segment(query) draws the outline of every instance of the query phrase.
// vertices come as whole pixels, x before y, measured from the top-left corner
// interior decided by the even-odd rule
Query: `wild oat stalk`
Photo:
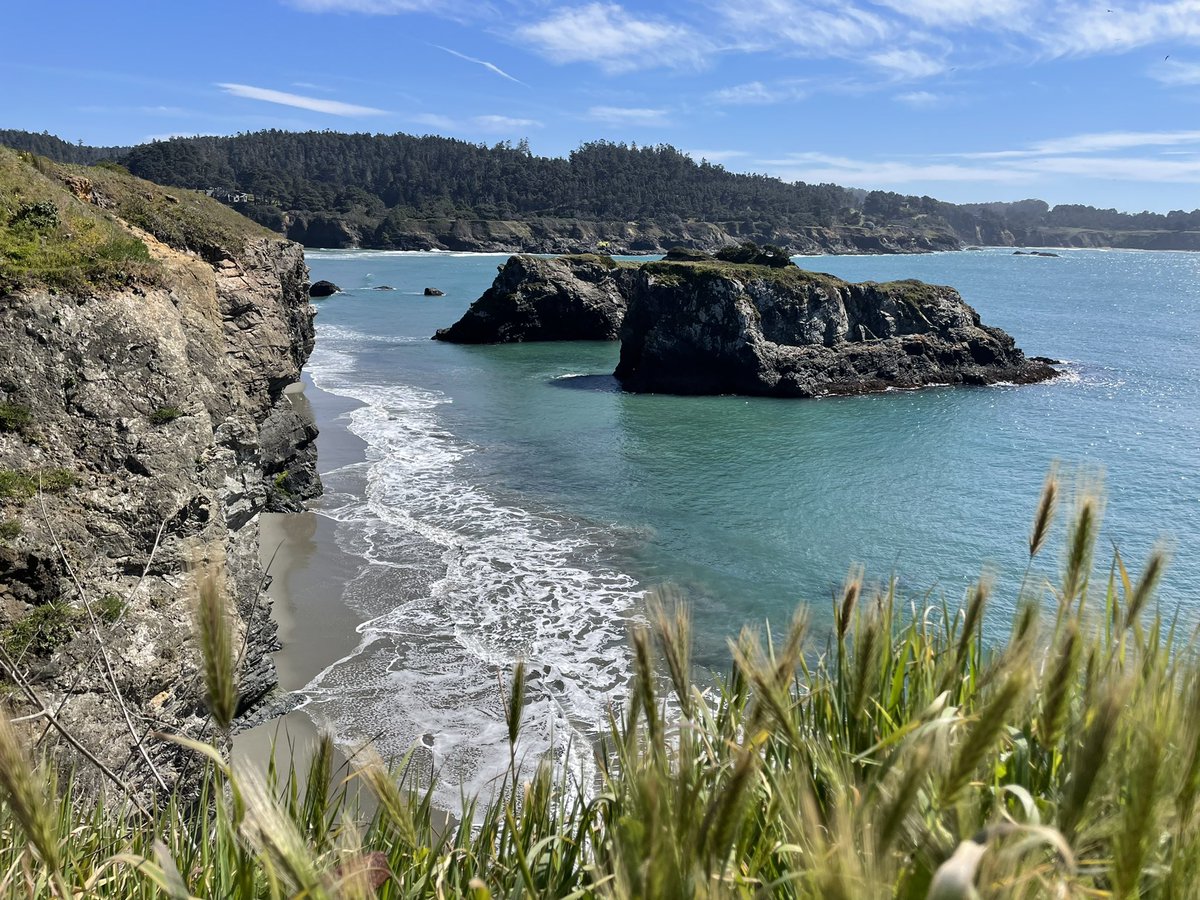
[[[88,803],[66,776],[60,791],[75,802],[53,804],[6,726],[0,727],[0,896],[119,898],[186,895],[243,898],[379,897],[388,900],[458,897],[709,898],[1012,897],[1193,897],[1200,871],[1200,643],[1148,616],[1164,563],[1154,554],[1136,583],[1116,564],[1102,604],[1087,598],[1101,504],[1089,494],[1072,520],[1058,586],[989,600],[986,588],[973,592],[966,608],[896,599],[895,585],[864,602],[857,572],[836,600],[829,635],[813,642],[803,613],[780,641],[747,629],[733,646],[728,677],[692,681],[685,611],[659,610],[656,635],[642,630],[632,639],[636,671],[631,699],[595,747],[599,784],[578,786],[563,759],[545,757],[527,778],[513,752],[509,771],[488,797],[468,797],[446,817],[433,810],[431,784],[415,791],[407,758],[391,768],[364,752],[354,782],[369,794],[370,818],[349,801],[325,740],[305,774],[288,766],[266,782],[228,765],[214,747],[176,739],[209,759],[199,797],[167,796],[153,818],[126,817],[129,806],[100,798]],[[232,665],[219,637],[229,631],[214,589],[200,599],[197,625],[210,671],[215,721],[228,721]],[[519,666],[504,706],[510,744],[518,741],[523,712],[523,668]],[[1053,503],[1044,496],[1035,519],[1031,559],[1049,542]],[[984,644],[1002,608],[1014,611],[1009,641]]]
[[[228,731],[237,712],[238,700],[237,675],[235,669],[231,623],[227,611],[226,599],[221,587],[224,572],[217,562],[196,565],[194,572],[197,597],[195,623],[199,639],[206,691],[207,704],[215,725],[224,732]]]

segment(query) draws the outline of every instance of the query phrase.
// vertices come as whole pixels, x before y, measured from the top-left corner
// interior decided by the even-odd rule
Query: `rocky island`
[[[177,782],[185,753],[174,744],[147,737],[155,731],[201,736],[206,720],[193,622],[197,568],[212,571],[235,626],[242,713],[254,708],[274,686],[275,627],[261,593],[266,578],[259,562],[259,512],[292,510],[321,490],[315,471],[315,427],[293,409],[289,392],[314,345],[313,314],[302,247],[268,232],[201,194],[141,182],[114,167],[77,168],[0,148],[0,644],[5,652],[0,695],[12,715],[30,717],[33,738],[48,728],[45,708],[91,753],[134,785]],[[55,752],[79,760],[63,742]],[[97,772],[84,763],[81,778]]]
[[[606,256],[584,254],[547,259],[523,255],[513,256],[502,266],[493,284],[469,309],[457,323],[436,333],[433,339],[458,343],[499,343],[556,340],[617,340],[626,309],[626,290],[637,273]]]
[[[713,258],[691,251],[675,252],[659,263],[621,264],[592,256],[542,260],[513,256],[492,287],[455,326],[438,332],[437,339],[476,343],[520,340],[621,339],[621,355],[615,374],[625,391],[689,394],[737,394],[796,397],[855,394],[945,384],[1034,383],[1057,375],[1049,360],[1026,357],[1006,332],[986,325],[953,288],[914,281],[852,284],[829,275],[801,270],[775,250],[744,245]],[[605,317],[593,314],[602,297]]]

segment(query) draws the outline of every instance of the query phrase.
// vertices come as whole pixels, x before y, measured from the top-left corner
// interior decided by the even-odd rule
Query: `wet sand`
[[[272,579],[267,591],[282,648],[273,655],[279,678],[279,694],[286,694],[302,689],[325,668],[348,654],[358,645],[360,617],[342,601],[345,585],[358,573],[363,561],[338,549],[336,538],[338,523],[313,511],[299,513],[262,513],[259,520],[261,562]],[[363,462],[365,444],[347,430],[343,416],[359,404],[321,391],[306,380],[303,392],[292,392],[293,404],[310,414],[320,429],[318,470],[322,474]],[[297,767],[305,766],[317,736],[317,728],[303,710],[296,710],[235,735],[234,756],[265,770],[274,743],[280,760],[287,758],[290,747]]]

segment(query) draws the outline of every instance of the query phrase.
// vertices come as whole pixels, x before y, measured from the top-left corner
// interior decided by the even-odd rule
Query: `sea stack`
[[[585,254],[547,259],[524,255],[512,256],[500,270],[490,289],[474,302],[457,323],[436,333],[433,339],[459,343],[502,343],[526,341],[585,340],[617,340],[626,306],[625,285],[636,270],[621,267],[609,257]]]
[[[741,394],[799,398],[864,393],[941,384],[1033,383],[1057,374],[1045,360],[1026,358],[1006,332],[982,324],[978,315],[953,288],[912,281],[852,284],[829,275],[804,271],[797,267],[712,262],[661,262],[642,265],[632,285],[627,313],[621,328],[621,358],[615,374],[626,391],[689,394]]]

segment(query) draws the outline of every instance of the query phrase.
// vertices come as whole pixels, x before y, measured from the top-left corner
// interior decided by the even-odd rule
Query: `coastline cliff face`
[[[939,384],[1029,383],[1049,379],[1057,373],[1044,360],[1028,360],[1005,331],[982,325],[977,313],[951,288],[910,281],[854,284],[792,266],[784,268],[716,263],[662,263],[642,265],[621,330],[621,356],[615,375],[628,391],[692,394],[729,393],[789,397],[855,394]]]
[[[47,705],[91,752],[138,784],[150,783],[139,740],[168,784],[180,776],[183,757],[172,744],[145,736],[154,731],[200,734],[206,721],[192,619],[196,567],[210,567],[229,602],[236,633],[242,711],[252,709],[274,686],[275,629],[262,593],[257,517],[262,511],[295,509],[321,489],[315,471],[315,427],[294,412],[288,393],[313,347],[314,331],[302,248],[271,235],[197,194],[166,190],[115,171],[73,169],[0,151],[0,534],[0,641],[18,671],[6,673],[0,695],[18,716]],[[15,252],[32,240],[44,258]],[[93,254],[92,239],[109,250]]]
[[[916,253],[961,249],[962,243],[946,228],[922,229],[885,225],[867,227],[843,225],[773,228],[741,222],[680,221],[676,223],[609,221],[568,218],[542,218],[511,220],[454,218],[389,221],[375,229],[327,216],[296,215],[286,218],[283,227],[289,237],[308,247],[338,249],[433,250],[551,254],[661,254],[678,245],[711,252],[746,241],[781,245],[801,254]]]

